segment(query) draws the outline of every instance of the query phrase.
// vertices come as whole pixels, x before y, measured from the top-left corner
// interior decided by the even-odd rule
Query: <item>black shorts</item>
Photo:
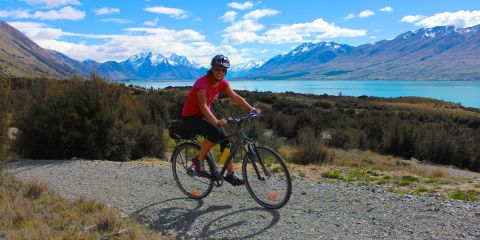
[[[205,118],[200,116],[191,116],[187,117],[182,118],[184,122],[184,126],[191,134],[200,135],[204,137],[211,142],[218,143],[225,138],[225,132],[219,127],[212,124]],[[223,141],[223,143],[227,141]],[[225,144],[220,144],[223,145]]]

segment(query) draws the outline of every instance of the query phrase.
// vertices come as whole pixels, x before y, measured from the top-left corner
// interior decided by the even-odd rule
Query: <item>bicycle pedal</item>
[[[232,180],[226,177],[223,177],[224,180],[229,183],[233,186],[239,186],[242,184],[239,184]]]

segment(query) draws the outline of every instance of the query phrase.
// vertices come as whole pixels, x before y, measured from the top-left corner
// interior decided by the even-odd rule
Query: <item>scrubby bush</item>
[[[315,130],[310,127],[306,127],[299,131],[299,135],[297,137],[297,151],[292,157],[291,161],[296,163],[305,165],[310,163],[317,164],[321,164],[330,161],[330,156],[323,142],[323,140],[315,136]]]
[[[7,156],[7,152],[9,148],[8,130],[9,124],[9,112],[7,108],[9,104],[10,88],[10,84],[6,80],[2,79],[0,81],[0,160],[5,159]],[[2,164],[0,161],[0,165]]]
[[[45,98],[36,101],[18,118],[18,126],[21,133],[18,140],[18,145],[25,157],[55,159],[62,159],[76,157],[91,159],[108,159],[121,161],[144,155],[162,155],[164,150],[163,135],[163,125],[156,127],[152,124],[152,117],[149,113],[149,109],[138,100],[123,87],[107,83],[105,80],[93,75],[88,81],[75,79],[65,82],[52,82]]]

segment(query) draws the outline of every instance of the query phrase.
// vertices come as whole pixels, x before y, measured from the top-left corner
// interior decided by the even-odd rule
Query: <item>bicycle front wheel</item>
[[[289,171],[285,162],[276,152],[269,148],[260,146],[254,147],[253,152],[248,154],[247,155],[243,162],[242,169],[246,187],[248,191],[255,201],[266,208],[273,209],[277,209],[283,207],[288,201],[291,195],[292,185]]]
[[[175,181],[177,185],[184,194],[191,198],[197,199],[201,199],[207,196],[211,191],[214,183],[211,177],[213,168],[210,162],[206,160],[204,164],[206,174],[197,174],[193,171],[191,171],[192,162],[192,158],[198,156],[200,149],[200,145],[189,142],[187,142],[179,145],[174,151],[171,158],[172,164],[172,170]]]

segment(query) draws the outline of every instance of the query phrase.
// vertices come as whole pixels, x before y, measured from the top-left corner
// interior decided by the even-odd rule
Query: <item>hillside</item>
[[[0,20],[0,76],[5,77],[28,77],[41,76],[58,77],[62,78],[67,77],[75,71],[48,51],[42,48],[32,41],[22,33],[9,25],[3,21]]]

